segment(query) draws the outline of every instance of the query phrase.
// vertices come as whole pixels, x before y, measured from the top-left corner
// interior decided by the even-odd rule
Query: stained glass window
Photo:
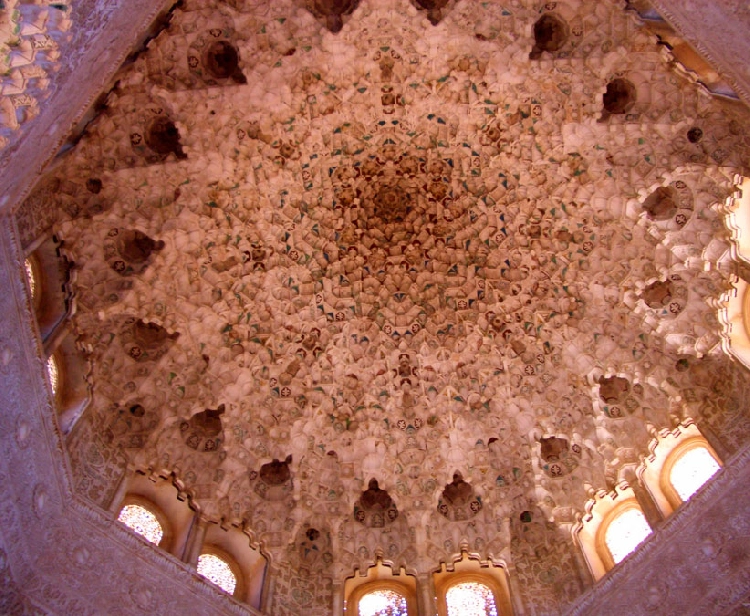
[[[219,557],[213,554],[202,554],[199,558],[197,569],[198,573],[206,578],[229,594],[233,594],[236,586],[237,580],[228,563]]]
[[[158,545],[162,538],[163,534],[163,530],[155,515],[147,509],[139,505],[132,504],[123,507],[117,519],[122,522],[134,531],[142,536],[152,543]]]
[[[31,293],[32,300],[36,298],[37,286],[36,276],[33,265],[29,259],[25,259],[25,268],[28,281]]]
[[[59,370],[56,359],[54,355],[50,355],[47,361],[47,370],[49,379],[53,394],[57,394],[58,387],[59,383]]]
[[[360,599],[358,607],[359,616],[407,616],[407,604],[406,599],[403,595],[391,590],[376,590],[365,595]]]
[[[676,461],[671,470],[669,480],[683,502],[687,500],[707,481],[720,469],[719,464],[705,447],[697,447],[689,450]]]
[[[615,563],[619,563],[629,554],[651,533],[651,529],[641,510],[636,508],[629,508],[622,512],[608,525],[605,536],[605,543],[610,552]]]
[[[448,616],[497,616],[498,614],[493,594],[489,587],[483,584],[474,582],[458,583],[450,587],[446,594],[446,599]]]

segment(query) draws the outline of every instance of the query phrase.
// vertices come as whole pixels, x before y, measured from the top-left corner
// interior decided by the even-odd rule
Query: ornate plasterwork
[[[747,61],[750,56],[750,43],[744,33],[750,25],[750,8],[740,0],[717,0],[710,2],[704,2],[700,0],[649,0],[650,4],[707,60],[727,78],[740,96],[746,103],[750,101],[750,68]]]
[[[646,450],[648,424],[667,425],[669,412],[703,418],[736,450],[748,435],[742,407],[748,380],[721,352],[717,300],[730,284],[724,264],[730,248],[720,209],[748,155],[744,112],[727,112],[669,71],[653,42],[614,4],[559,3],[547,6],[570,24],[570,40],[532,61],[533,25],[542,9],[534,3],[453,5],[436,28],[408,2],[362,3],[335,38],[308,12],[283,3],[201,6],[188,3],[146,53],[119,75],[120,85],[89,133],[31,197],[17,218],[26,244],[51,227],[77,265],[75,333],[94,363],[95,401],[67,440],[77,495],[106,507],[128,466],[177,476],[207,519],[248,525],[272,555],[271,575],[279,582],[272,614],[329,613],[334,592],[331,582],[373,562],[377,555],[424,573],[463,549],[512,564],[524,590],[522,601],[542,612],[558,612],[583,590],[568,532],[591,487],[605,487]],[[197,76],[190,59],[217,31],[236,48],[244,79],[210,83]],[[626,113],[602,113],[602,96],[614,79],[627,79],[637,94]],[[456,470],[472,488],[467,508],[441,516],[441,497]],[[331,560],[308,564],[301,529],[318,529]],[[357,518],[371,479],[388,495],[388,505]],[[157,121],[169,147],[162,148],[145,137]],[[121,232],[151,248],[132,252],[117,238]],[[699,125],[701,140],[688,136]]]
[[[33,318],[23,276],[23,258],[10,219],[0,218],[0,284],[4,290],[0,297],[0,380],[3,393],[0,403],[0,438],[3,454],[0,460],[0,518],[2,522],[0,541],[0,609],[7,614],[141,614],[145,611],[160,613],[200,611],[215,614],[256,614],[253,609],[230,599],[200,579],[183,564],[113,522],[112,516],[81,502],[72,492],[69,467],[51,402],[40,345],[32,328]]]
[[[38,178],[40,171],[55,155],[68,137],[70,128],[80,122],[95,100],[108,85],[112,76],[160,12],[166,8],[168,1],[139,0],[120,7],[118,0],[80,0],[49,3],[42,5],[18,3],[12,0],[0,12],[0,35],[5,50],[5,43],[12,42],[23,31],[15,32],[16,25],[27,27],[27,39],[40,39],[38,44],[45,48],[41,52],[28,50],[20,54],[22,58],[31,59],[22,83],[28,83],[31,98],[21,100],[18,109],[25,121],[7,137],[8,143],[3,145],[0,167],[0,183],[4,188],[0,201],[0,211],[6,213],[16,208]],[[3,83],[3,94],[16,87],[18,80],[12,83],[10,75]],[[31,100],[44,102],[38,109]],[[30,108],[34,117],[26,117]],[[34,32],[41,28],[51,32]],[[14,19],[17,11],[22,20]]]
[[[0,15],[0,151],[4,151],[22,124],[37,116],[50,84],[50,74],[60,70],[60,46],[64,46],[70,36],[71,21],[70,16],[71,8],[65,1],[48,5],[23,4],[13,0],[3,3]]]
[[[730,464],[705,486],[632,555],[611,572],[566,613],[570,615],[594,614],[611,610],[615,613],[642,614],[659,614],[667,604],[670,611],[694,614],[709,613],[738,615],[745,612],[750,598],[750,566],[747,547],[750,540],[750,529],[744,510],[750,496],[750,449],[745,448]]]

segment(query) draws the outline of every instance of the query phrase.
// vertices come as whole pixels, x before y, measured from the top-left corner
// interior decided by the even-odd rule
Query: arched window
[[[722,467],[721,460],[694,422],[689,418],[670,429],[664,429],[656,433],[649,446],[652,453],[644,461],[642,468],[639,472],[642,482],[651,494],[655,502],[665,517],[669,515],[703,486]]]
[[[663,467],[660,486],[672,508],[676,508],[691,497],[721,468],[721,464],[717,456],[703,436],[694,436],[681,442],[671,450],[667,457]]]
[[[417,586],[415,577],[406,573],[405,569],[395,569],[379,560],[364,572],[358,573],[347,579],[344,584],[344,595],[345,613],[352,616],[417,616]]]
[[[706,447],[698,446],[689,449],[680,455],[671,466],[669,477],[669,482],[683,502],[687,500],[720,469],[719,463]]]
[[[593,498],[585,504],[586,513],[578,526],[573,529],[574,540],[579,544],[594,579],[598,580],[636,549],[640,543],[650,535],[652,531],[632,488],[624,482],[610,491],[601,490],[595,493]]]
[[[32,301],[36,309],[36,305],[38,296],[38,286],[39,288],[38,280],[37,265],[33,257],[30,257],[25,260],[25,269]]]
[[[237,587],[238,576],[236,572],[237,567],[233,565],[228,557],[218,555],[212,551],[201,554],[198,560],[197,570],[199,574],[203,576],[229,594],[234,594]]]
[[[750,284],[740,276],[733,284],[735,292],[726,294],[725,309],[722,320],[725,327],[725,334],[729,342],[729,351],[737,357],[745,366],[750,368]],[[750,219],[750,177],[739,177],[738,189],[735,193],[732,206],[728,209],[724,220],[732,233],[739,256],[737,260],[741,262],[750,260],[750,230],[748,223]]]
[[[231,526],[224,528],[215,523],[208,523],[197,565],[199,573],[227,592],[233,595],[237,600],[245,602],[256,608],[260,609],[267,568],[267,560],[260,551],[259,547],[243,528]]]
[[[465,582],[456,584],[450,587],[446,593],[446,600],[448,616],[498,616],[498,613],[493,594],[490,588],[484,584],[475,582]]]
[[[53,406],[56,410],[63,433],[67,434],[84,411],[91,399],[92,387],[88,378],[91,368],[90,362],[76,345],[74,336],[64,331],[63,336],[54,339],[54,345],[49,346],[45,349],[48,354],[45,368],[52,393]]]
[[[501,616],[513,613],[506,569],[490,561],[481,561],[464,552],[459,560],[449,563],[443,563],[440,570],[435,572],[433,577],[437,604],[437,612],[439,616]]]
[[[619,563],[639,545],[651,533],[651,529],[641,509],[637,505],[625,506],[605,525],[604,534],[604,542],[614,564]]]
[[[60,375],[60,370],[56,356],[53,354],[48,357],[46,366],[48,377],[52,391],[53,397],[57,397],[59,389]]]
[[[162,549],[181,559],[187,548],[187,542],[196,513],[191,509],[189,495],[181,494],[172,477],[148,476],[138,471],[128,474],[123,480],[118,493],[114,495],[110,510],[122,515],[133,506],[137,507],[133,511],[144,510],[159,523],[163,536],[155,543]],[[118,518],[129,526],[127,522]]]
[[[407,601],[405,596],[393,590],[385,589],[380,589],[369,592],[361,597],[358,603],[358,616],[407,616],[408,612],[407,605]]]
[[[123,507],[119,513],[118,520],[153,544],[159,545],[164,535],[164,530],[155,513],[143,506],[138,504],[128,504]]]
[[[60,251],[61,243],[53,237],[44,241],[31,253],[26,257],[24,265],[27,281],[38,326],[43,342],[47,343],[53,336],[58,327],[63,324],[68,316],[72,313],[73,305],[73,295],[71,287],[71,272],[72,264]]]

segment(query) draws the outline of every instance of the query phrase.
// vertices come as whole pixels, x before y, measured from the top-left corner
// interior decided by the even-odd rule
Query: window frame
[[[508,612],[506,607],[501,599],[505,595],[499,582],[490,575],[479,572],[457,572],[457,573],[437,582],[436,583],[437,607],[439,616],[448,616],[447,594],[450,589],[455,586],[466,583],[475,583],[480,584],[488,588],[492,594],[498,616],[502,616],[513,612]]]
[[[45,348],[59,334],[74,311],[74,294],[71,287],[72,263],[61,251],[62,242],[54,235],[41,240],[36,247],[25,254],[24,276],[38,329]],[[31,297],[31,285],[26,264],[29,264],[35,280],[35,296]]]
[[[353,589],[347,600],[347,613],[350,605],[354,607],[353,616],[360,616],[359,605],[360,601],[365,595],[382,590],[389,590],[397,593],[406,599],[407,609],[408,616],[418,616],[416,597],[406,583],[395,580],[376,580],[358,586]]]
[[[174,535],[172,527],[169,518],[156,503],[146,498],[136,494],[127,494],[118,508],[116,517],[116,521],[121,524],[131,532],[150,544],[163,550],[169,552],[172,546]],[[154,544],[118,519],[122,511],[127,505],[137,505],[147,510],[155,516],[162,529],[162,537],[158,544]]]
[[[596,537],[596,549],[607,571],[609,571],[623,561],[616,562],[606,542],[607,531],[612,523],[619,517],[628,511],[634,509],[639,511],[650,528],[650,526],[640,505],[636,498],[630,498],[618,504],[611,510],[607,512],[597,530]],[[651,532],[630,551],[623,559],[627,558],[631,554],[654,532],[652,527]]]
[[[201,555],[211,555],[217,557],[228,565],[235,578],[235,587],[233,592],[229,593],[207,577],[200,573],[197,573],[209,583],[216,587],[223,593],[243,601],[246,593],[246,584],[242,568],[234,557],[230,553],[219,546],[212,543],[204,543],[201,548],[196,565],[196,572]]]
[[[720,471],[723,466],[722,462],[716,453],[703,436],[693,436],[679,443],[667,456],[660,477],[660,488],[673,510],[681,506],[684,502],[672,483],[671,477],[675,464],[690,451],[701,448],[705,449],[717,463]]]
[[[505,563],[491,560],[480,560],[477,554],[471,554],[464,551],[451,562],[441,564],[440,568],[434,571],[432,576],[435,592],[435,600],[438,616],[447,616],[447,593],[450,588],[461,583],[473,582],[485,585],[492,592],[498,616],[505,616],[515,614],[514,610],[508,571]]]
[[[26,280],[29,293],[29,297],[36,316],[39,312],[41,305],[43,287],[42,272],[42,268],[38,256],[33,253],[26,256],[24,263],[24,268],[26,275]]]

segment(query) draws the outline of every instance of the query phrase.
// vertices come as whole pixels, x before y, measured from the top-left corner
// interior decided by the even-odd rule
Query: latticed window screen
[[[455,585],[450,587],[446,594],[446,599],[448,616],[498,616],[497,609],[492,591],[484,584],[473,582],[468,582]]]
[[[35,273],[34,268],[31,262],[27,258],[25,261],[25,268],[28,281],[31,293],[32,300],[36,298],[37,288],[37,282]]]
[[[359,616],[408,616],[406,599],[403,595],[391,590],[376,590],[365,595],[360,599],[358,607]]]
[[[47,361],[47,370],[48,376],[52,390],[53,394],[57,394],[59,383],[59,370],[56,359],[54,355],[50,355]]]
[[[158,545],[163,536],[163,530],[155,515],[147,509],[139,505],[133,504],[123,507],[117,519],[122,522],[134,531],[142,536],[152,543]]]
[[[202,554],[199,558],[197,569],[199,574],[205,577],[228,593],[233,594],[236,587],[237,580],[228,563],[219,557],[213,554]]]

